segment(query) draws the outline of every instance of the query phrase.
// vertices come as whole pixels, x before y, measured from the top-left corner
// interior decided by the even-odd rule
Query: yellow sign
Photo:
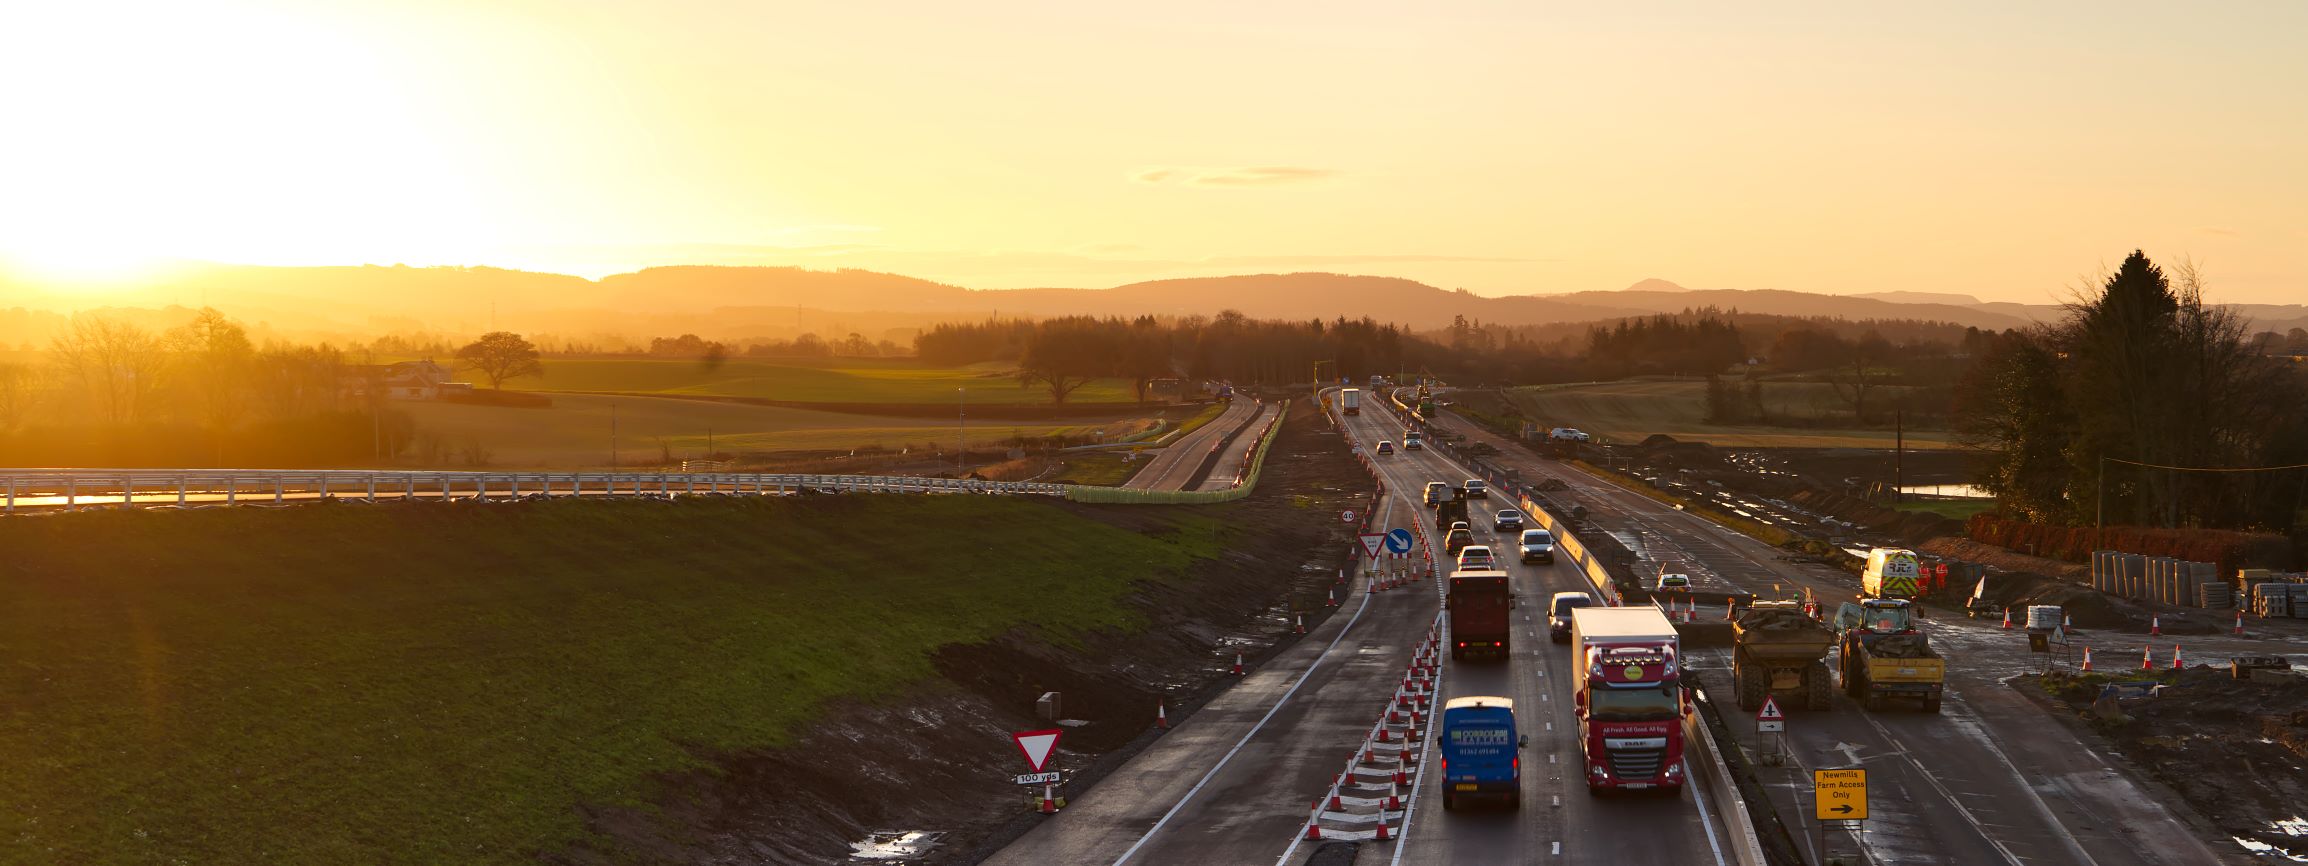
[[[1831,821],[1866,820],[1868,815],[1866,770],[1861,769],[1814,770],[1815,798],[1815,816],[1817,820]]]

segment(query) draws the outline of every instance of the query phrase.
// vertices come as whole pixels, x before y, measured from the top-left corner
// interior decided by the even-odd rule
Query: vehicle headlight
[[[1601,765],[1590,766],[1590,775],[1599,778],[1607,777],[1609,772]]]
[[[1666,769],[1665,774],[1669,779],[1678,778],[1682,775],[1682,765],[1679,763],[1671,765]]]

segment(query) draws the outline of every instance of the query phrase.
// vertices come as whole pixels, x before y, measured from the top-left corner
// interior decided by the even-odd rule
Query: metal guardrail
[[[1068,485],[1037,482],[1006,482],[902,476],[744,473],[471,472],[360,470],[261,470],[48,469],[0,471],[0,513],[54,508],[280,504],[333,498],[372,501],[403,499],[488,499],[555,496],[791,495],[799,492],[1030,495],[1065,496]]]

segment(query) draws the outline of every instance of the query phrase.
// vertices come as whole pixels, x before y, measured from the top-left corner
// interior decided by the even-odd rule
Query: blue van
[[[1518,732],[1511,698],[1492,696],[1468,696],[1445,702],[1436,729],[1441,764],[1439,768],[1444,809],[1454,809],[1467,798],[1500,800],[1510,810],[1520,807],[1519,749],[1527,745],[1527,739]]]

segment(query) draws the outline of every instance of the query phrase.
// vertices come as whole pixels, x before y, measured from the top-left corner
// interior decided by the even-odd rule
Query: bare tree
[[[52,352],[58,366],[68,380],[78,387],[106,422],[117,425],[136,422],[151,409],[163,377],[166,359],[159,340],[140,327],[102,315],[92,313],[75,315],[67,329],[52,341]]]
[[[180,371],[201,419],[216,436],[235,425],[248,409],[255,351],[243,327],[213,308],[203,308],[192,321],[168,332],[166,346],[178,354]]]
[[[1863,424],[1869,420],[1866,410],[1869,394],[1885,379],[1889,377],[1891,371],[1877,365],[1888,359],[1892,347],[1878,334],[1871,330],[1849,346],[1848,356],[1828,373],[1827,378],[1840,397],[1850,404],[1858,421]]]
[[[492,389],[500,389],[503,381],[524,376],[543,376],[537,348],[517,333],[498,331],[483,335],[480,339],[458,350],[457,358],[483,374],[489,381]]]
[[[20,428],[34,411],[38,400],[40,383],[37,369],[27,364],[0,364],[0,433],[12,432]]]

